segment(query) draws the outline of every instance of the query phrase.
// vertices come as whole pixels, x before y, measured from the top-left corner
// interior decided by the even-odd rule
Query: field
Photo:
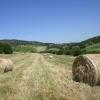
[[[100,100],[100,86],[96,86],[92,87],[86,84],[74,82],[72,79],[72,73],[71,69],[74,58],[75,57],[60,55],[60,56],[48,54],[30,53],[15,53],[11,55],[0,55],[0,57],[6,58],[10,58],[13,61],[14,65],[14,70],[11,72],[5,73],[0,75],[0,100]]]
[[[98,44],[94,44],[90,46],[86,47],[86,52],[89,53],[100,53],[100,43],[96,43]]]
[[[31,53],[44,51],[46,50],[46,46],[42,46],[32,45],[21,45],[13,47],[13,51],[16,52],[23,52],[21,53],[25,52],[23,53],[28,52],[33,52]]]

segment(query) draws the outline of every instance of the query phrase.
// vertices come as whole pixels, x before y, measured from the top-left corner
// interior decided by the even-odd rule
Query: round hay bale
[[[72,69],[73,76],[73,80],[77,82],[80,82],[87,83],[92,86],[98,84],[100,84],[100,54],[87,54],[89,55],[85,55],[76,57],[76,59],[74,61]]]
[[[47,56],[47,54],[44,54],[44,56]]]
[[[13,64],[11,60],[10,59],[6,59],[2,58],[4,59],[0,58],[0,73],[4,73],[10,71],[14,70],[13,69]]]
[[[54,57],[51,55],[48,57],[51,59]]]

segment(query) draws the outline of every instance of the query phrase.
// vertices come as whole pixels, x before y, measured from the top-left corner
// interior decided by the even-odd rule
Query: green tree
[[[73,46],[71,51],[73,52],[71,52],[73,56],[77,56],[81,54],[81,50],[79,46]]]
[[[0,54],[3,54],[3,45],[4,44],[0,43]]]
[[[13,52],[12,47],[8,44],[4,44],[3,51],[5,54],[12,54]]]
[[[0,54],[12,54],[13,52],[12,48],[9,44],[5,43],[0,43]]]

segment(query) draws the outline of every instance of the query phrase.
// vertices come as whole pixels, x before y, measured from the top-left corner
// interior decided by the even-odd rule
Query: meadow
[[[14,70],[3,74],[0,74],[0,100],[100,100],[100,87],[98,86],[96,86],[92,87],[86,84],[74,82],[72,79],[72,70],[71,70],[74,57],[70,56],[60,55],[42,54],[36,53],[16,53],[9,55],[1,54],[0,57],[6,58],[10,58],[13,61],[14,65]],[[50,57],[51,55],[52,57],[52,58]]]
[[[96,43],[98,44],[89,45],[91,46],[86,47],[86,52],[89,53],[100,53],[100,43]]]

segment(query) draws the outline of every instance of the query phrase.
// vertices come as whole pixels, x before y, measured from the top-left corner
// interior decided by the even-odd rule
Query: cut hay
[[[10,71],[14,70],[13,69],[13,64],[11,60],[9,59],[4,59],[0,58],[0,73],[4,73]]]
[[[89,83],[87,84],[94,86],[92,85],[100,84],[100,54],[94,54],[96,55],[92,54],[88,54],[90,55],[79,56],[74,60],[73,67],[72,66],[73,79],[74,81],[78,82]]]

